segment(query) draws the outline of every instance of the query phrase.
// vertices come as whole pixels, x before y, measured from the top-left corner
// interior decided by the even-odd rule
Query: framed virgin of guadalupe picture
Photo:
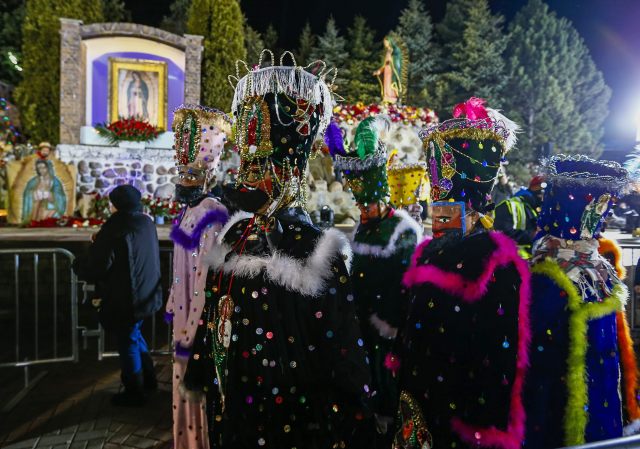
[[[167,129],[167,63],[162,61],[119,58],[109,58],[109,118],[111,123],[123,118],[135,118],[142,121],[146,121],[163,130]]]

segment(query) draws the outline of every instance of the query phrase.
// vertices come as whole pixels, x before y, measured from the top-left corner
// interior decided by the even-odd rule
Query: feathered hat
[[[227,141],[227,137],[231,131],[231,121],[229,117],[219,110],[198,105],[190,105],[186,104],[178,107],[174,112],[174,118],[173,122],[175,159],[180,177],[190,177],[208,182],[219,162],[221,154]]]
[[[429,190],[428,187],[429,183],[426,173],[426,164],[421,161],[414,163],[404,163],[400,161],[397,150],[393,150],[390,155],[387,166],[387,171],[391,197],[391,203],[396,207],[402,207],[414,204],[427,199]]]
[[[538,223],[542,233],[569,240],[590,239],[597,235],[605,218],[614,202],[629,182],[628,171],[615,161],[597,161],[583,155],[568,156],[560,154],[543,161],[546,182],[548,183]]]
[[[387,202],[389,198],[389,190],[386,165],[387,161],[386,146],[379,136],[383,131],[387,131],[390,126],[390,119],[385,116],[367,117],[359,123],[355,133],[352,151],[343,156],[336,155],[334,161],[335,167],[343,172],[357,202],[364,205],[381,201]]]
[[[427,127],[420,132],[427,161],[427,172],[430,180],[431,198],[433,202],[444,201],[452,201],[465,202],[467,206],[478,212],[485,212],[491,202],[490,193],[495,183],[499,169],[505,155],[516,144],[516,133],[519,127],[496,110],[485,107],[485,100],[473,97],[467,101],[454,107],[452,119]]]

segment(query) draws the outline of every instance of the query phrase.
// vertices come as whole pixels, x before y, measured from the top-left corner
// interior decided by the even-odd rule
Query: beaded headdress
[[[463,202],[476,211],[483,212],[491,201],[490,193],[495,183],[500,165],[507,152],[515,145],[518,126],[494,109],[484,107],[485,100],[473,97],[466,102],[455,106],[453,112],[454,118],[426,128],[420,132],[427,161],[427,171],[430,181],[432,202],[445,201],[454,201]]]
[[[178,107],[174,112],[174,118],[173,122],[175,159],[180,177],[188,177],[194,180],[201,180],[205,185],[209,182],[217,165],[231,129],[231,121],[229,117],[219,110],[198,105],[190,105],[186,104]]]
[[[334,164],[335,168],[342,171],[357,202],[364,205],[381,201],[388,202],[389,196],[389,188],[387,178],[387,156],[386,147],[380,136],[381,132],[390,128],[390,118],[383,116],[365,118],[358,126],[355,133],[352,151],[343,156],[336,154]]]
[[[336,68],[328,69],[323,61],[316,61],[306,66],[298,66],[292,53],[285,51],[280,58],[280,65],[275,66],[275,58],[271,50],[263,50],[257,65],[251,70],[244,61],[237,61],[236,66],[236,76],[230,76],[229,80],[235,90],[232,106],[232,111],[237,121],[236,141],[242,158],[270,157],[281,162],[286,158],[293,166],[295,161],[307,160],[311,146],[318,136],[322,136],[331,119],[334,103],[332,87],[337,72]],[[289,133],[294,132],[305,139],[296,146],[291,147],[285,137],[273,136],[273,125],[283,125]],[[265,55],[270,55],[271,65],[262,66]],[[293,65],[285,67],[284,62],[285,56],[289,56]],[[247,75],[241,76],[241,66],[247,71]],[[275,98],[275,104],[270,104],[269,98]],[[327,83],[327,77],[332,77],[331,81]]]
[[[548,184],[539,219],[539,225],[543,233],[570,240],[589,239],[597,235],[605,218],[614,202],[629,182],[628,171],[615,161],[597,161],[583,155],[568,156],[564,155],[557,155],[543,161],[545,179]]]
[[[274,54],[269,50],[263,50],[257,64],[251,70],[245,61],[236,62],[236,75],[228,78],[235,90],[232,106],[232,111],[236,120],[235,139],[241,159],[237,182],[242,184],[250,175],[255,179],[255,168],[262,170],[258,176],[263,178],[267,169],[275,180],[274,193],[280,197],[278,202],[287,204],[293,199],[304,202],[304,175],[313,146],[321,141],[323,134],[331,119],[334,103],[332,88],[337,69],[328,69],[324,62],[316,61],[306,66],[298,66],[292,53],[285,51],[276,66]],[[288,55],[292,65],[283,65]],[[270,64],[264,61],[265,56],[270,56]],[[245,68],[246,74],[241,75],[241,68]]]
[[[428,178],[426,174],[426,164],[421,161],[413,163],[405,163],[401,162],[397,155],[397,150],[393,150],[390,155],[388,160],[387,169],[391,199],[391,203],[396,207],[400,208],[414,204],[428,199]]]

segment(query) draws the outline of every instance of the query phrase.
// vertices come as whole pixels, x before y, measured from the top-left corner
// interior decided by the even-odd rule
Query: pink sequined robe
[[[174,358],[173,367],[173,417],[174,449],[209,449],[209,444],[205,401],[181,393],[181,385],[196,330],[204,304],[204,292],[207,270],[202,261],[208,250],[212,248],[219,231],[228,218],[226,208],[214,198],[206,198],[197,205],[186,209],[179,224],[172,229],[171,237],[175,244],[173,260],[174,264],[172,286],[166,309],[168,316],[172,317],[173,325]]]

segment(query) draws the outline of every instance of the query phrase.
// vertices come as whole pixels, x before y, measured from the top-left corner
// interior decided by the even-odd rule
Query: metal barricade
[[[634,289],[634,280],[637,261],[640,257],[640,239],[630,238],[618,238],[617,241],[622,251],[622,264],[627,270],[627,277],[626,282],[630,292],[629,301],[627,308],[629,323],[635,338],[640,336],[640,314],[638,301],[640,300],[640,295],[635,294]]]
[[[626,437],[600,441],[577,446],[573,446],[564,448],[565,449],[636,449],[640,448],[640,435]]]
[[[36,379],[29,379],[29,367],[67,361],[77,362],[79,354],[78,347],[78,313],[77,280],[72,268],[74,254],[62,248],[36,248],[34,249],[0,249],[0,331],[3,343],[0,353],[0,368],[22,368],[24,372],[24,388],[18,395],[6,403],[3,410],[10,409],[45,373],[41,373]]]

